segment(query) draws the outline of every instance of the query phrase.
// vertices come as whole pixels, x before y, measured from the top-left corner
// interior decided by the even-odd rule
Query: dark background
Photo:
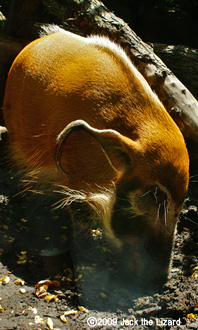
[[[198,0],[121,0],[104,0],[103,3],[118,16],[124,19],[137,34],[146,42],[157,42],[177,45],[182,44],[189,47],[198,48],[198,40],[197,36],[198,28]],[[10,7],[12,0],[0,0],[0,9],[6,17],[8,16]],[[47,2],[49,11],[56,2],[58,7],[64,6],[64,0],[59,0],[57,1],[53,0],[43,1],[42,2],[45,9]],[[45,21],[46,10],[43,11],[41,7],[41,21]]]
[[[198,48],[198,40],[197,36],[198,28],[198,0],[137,0],[103,0],[104,4],[117,15],[125,20],[136,33],[140,37],[146,42],[157,42],[171,44],[182,44],[189,47]]]

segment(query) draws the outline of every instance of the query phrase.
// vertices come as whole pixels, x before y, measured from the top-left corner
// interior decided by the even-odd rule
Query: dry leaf
[[[57,287],[60,286],[60,282],[55,280],[54,281],[48,280],[42,280],[38,282],[35,287],[36,287],[36,293],[35,291],[36,296],[40,298],[42,297],[46,297],[46,296],[50,295],[47,291],[47,290],[49,286],[49,285],[53,285]]]
[[[86,313],[89,313],[89,310],[82,306],[78,306],[79,311],[82,311]]]
[[[45,296],[45,301],[50,302],[51,301],[55,301],[57,298],[57,296],[52,294],[48,294],[50,295]]]
[[[27,254],[26,256],[27,252],[28,251],[21,251],[19,256],[18,254],[19,261],[18,259],[17,264],[25,264],[27,261]]]
[[[43,318],[42,318],[38,315],[36,315],[34,321],[36,324],[44,324],[44,322]]]
[[[28,261],[25,259],[21,260],[19,260],[18,259],[17,264],[24,264]]]
[[[66,296],[62,291],[58,290],[54,290],[54,292],[57,296],[57,298],[60,297],[66,297]]]
[[[27,309],[32,311],[34,313],[32,314],[37,314],[37,309],[30,306],[29,305]]]
[[[73,310],[69,310],[71,311],[66,311],[64,312],[64,316],[74,315],[77,314],[77,311]]]
[[[191,313],[187,315],[187,318],[190,319],[196,319],[197,317],[198,316],[192,313]]]
[[[19,284],[23,286],[25,283],[25,281],[20,279],[18,279],[14,281],[14,284]]]
[[[26,292],[25,288],[22,288],[18,291],[22,294],[25,294]]]
[[[10,278],[8,276],[4,276],[4,277],[0,279],[0,284],[4,284],[5,285],[9,283],[10,282]]]
[[[51,318],[48,317],[47,319],[47,323],[46,321],[48,327],[49,327],[50,330],[53,330],[54,328],[53,322]]]
[[[26,309],[25,311],[24,309],[21,314],[24,315],[28,314],[27,313]]]
[[[63,315],[61,315],[60,318],[63,323],[66,323],[67,321],[66,317]]]
[[[46,297],[44,296],[48,295],[47,288],[45,286],[41,286],[37,288],[35,294],[37,297],[41,298],[42,297]]]
[[[42,286],[46,286],[48,288],[49,285],[53,285],[58,287],[59,285],[60,287],[60,282],[56,280],[53,281],[49,280],[43,280],[39,281],[36,285],[36,288],[38,288]]]
[[[77,278],[75,280],[76,282],[80,280],[82,278],[82,274],[79,274]]]
[[[198,276],[198,272],[196,271],[192,273],[194,274],[191,275],[191,278],[197,278]]]
[[[28,220],[23,218],[21,218],[20,221],[22,221],[24,223],[28,222]]]

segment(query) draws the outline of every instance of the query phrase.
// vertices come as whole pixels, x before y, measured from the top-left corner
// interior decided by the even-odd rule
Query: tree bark
[[[198,83],[198,50],[190,48],[185,46],[180,45],[174,46],[176,45],[170,45],[154,43],[152,44],[153,50],[165,63],[177,77],[178,77],[197,99],[198,97],[198,87],[197,89]]]
[[[179,127],[183,134],[187,144],[192,164],[197,165],[198,161],[198,155],[197,151],[198,145],[198,102],[189,91],[166,66],[158,56],[153,51],[152,47],[142,41],[130,28],[123,20],[117,17],[105,7],[101,1],[97,0],[66,0],[58,1],[50,0],[51,8],[47,7],[45,9],[49,11],[52,19],[55,12],[60,14],[65,17],[62,26],[69,31],[75,29],[75,32],[85,35],[96,34],[105,35],[123,47],[131,59],[164,104],[166,108]],[[23,27],[22,32],[25,26],[26,19],[20,14],[20,22]],[[46,5],[47,1],[40,1],[38,0],[34,2],[37,6]],[[56,5],[56,11],[51,9],[53,4]],[[35,5],[34,12],[38,12]],[[21,20],[25,20],[23,25]],[[25,35],[20,37],[24,39]]]

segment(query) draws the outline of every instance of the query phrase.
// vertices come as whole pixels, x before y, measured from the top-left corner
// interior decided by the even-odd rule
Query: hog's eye
[[[159,218],[162,213],[163,213],[163,216],[167,211],[167,197],[166,193],[157,186],[151,186],[146,192],[139,196],[138,203],[137,203],[140,210],[147,212],[152,211],[152,210],[156,213]]]

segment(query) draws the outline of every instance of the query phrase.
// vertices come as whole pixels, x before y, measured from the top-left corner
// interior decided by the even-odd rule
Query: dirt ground
[[[116,329],[198,329],[198,215],[197,211],[198,201],[198,176],[192,177],[189,192],[185,203],[185,207],[180,218],[174,247],[173,262],[170,278],[162,288],[156,291],[147,292],[146,295],[137,291],[135,287],[131,288],[129,283],[121,273],[114,271],[116,262],[110,248],[104,241],[101,232],[92,230],[89,238],[77,234],[78,242],[74,244],[71,238],[70,219],[65,210],[52,207],[57,199],[33,193],[18,193],[23,189],[19,186],[20,178],[4,164],[0,168],[0,300],[0,330],[27,329]],[[38,284],[38,282],[46,279],[50,281]],[[71,254],[74,248],[76,257]],[[35,287],[37,283],[37,291]]]

